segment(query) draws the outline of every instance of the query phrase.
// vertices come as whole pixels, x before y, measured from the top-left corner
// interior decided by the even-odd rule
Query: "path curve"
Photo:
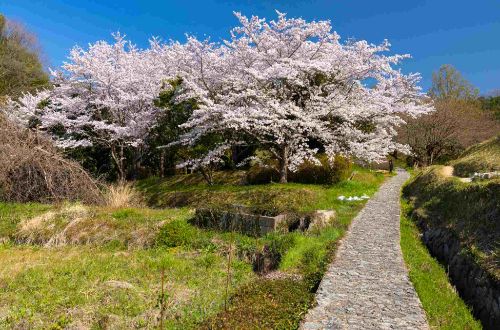
[[[305,329],[428,329],[425,315],[415,291],[408,277],[400,246],[400,188],[409,176],[407,172],[398,169],[397,175],[389,179],[366,205],[353,221],[349,230],[340,244],[334,261],[330,266],[321,283],[316,296],[317,306],[309,311],[301,327]]]

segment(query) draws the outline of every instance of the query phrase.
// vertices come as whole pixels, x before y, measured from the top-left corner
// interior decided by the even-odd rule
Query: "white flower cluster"
[[[288,18],[279,11],[277,19],[269,22],[256,16],[248,17],[235,13],[241,25],[231,30],[231,38],[220,43],[188,37],[186,43],[172,42],[165,44],[153,37],[148,49],[139,49],[117,33],[113,45],[101,40],[89,46],[87,50],[75,46],[61,71],[53,72],[54,88],[34,95],[28,94],[10,103],[9,116],[26,125],[35,116],[42,129],[50,131],[53,126],[61,125],[67,134],[54,136],[62,148],[103,143],[139,146],[157,118],[158,110],[153,103],[167,79],[182,78],[182,86],[176,92],[176,102],[195,98],[199,107],[182,127],[187,131],[176,143],[194,145],[207,134],[220,134],[224,136],[223,142],[200,159],[188,161],[181,165],[194,167],[219,161],[227,149],[244,141],[270,151],[285,169],[293,170],[305,160],[316,161],[315,154],[325,152],[331,159],[338,154],[350,155],[370,161],[380,160],[395,149],[407,151],[407,147],[394,142],[395,127],[402,123],[401,114],[415,116],[432,111],[432,106],[418,87],[420,76],[416,74],[405,75],[395,66],[410,55],[385,55],[391,45],[386,41],[377,46],[364,41],[348,40],[342,43],[339,35],[332,31],[330,21],[308,21],[298,18]]]
[[[362,194],[364,195],[357,197],[359,196],[351,196],[347,197],[343,195],[339,196],[338,197],[337,199],[341,201],[360,201],[371,198],[365,194]]]

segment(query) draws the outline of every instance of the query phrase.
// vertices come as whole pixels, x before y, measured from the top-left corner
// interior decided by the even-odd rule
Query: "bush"
[[[164,225],[161,229],[156,240],[156,245],[170,247],[179,247],[177,246],[196,248],[202,248],[210,244],[209,238],[199,229],[191,225],[184,220],[174,220]]]
[[[17,202],[58,202],[66,200],[75,201],[81,201],[87,203],[100,203],[102,199],[100,188],[95,180],[89,176],[78,163],[64,158],[49,141],[36,133],[20,128],[0,117],[0,198],[6,201]]]
[[[287,181],[292,182],[308,184],[334,184],[344,180],[348,179],[352,171],[352,164],[348,158],[341,156],[335,156],[333,163],[330,162],[327,156],[323,154],[317,157],[321,165],[308,161],[302,163],[295,172],[289,172]],[[279,182],[279,174],[275,167],[271,166],[263,166],[257,165],[250,168],[247,173],[247,184],[265,184],[273,182]]]
[[[297,171],[290,173],[290,181],[295,182],[309,184],[334,184],[344,180],[348,179],[352,171],[352,164],[348,158],[341,156],[335,156],[333,163],[329,161],[326,155],[320,155],[318,159],[322,165],[317,165],[307,161],[300,165]]]
[[[246,179],[248,184],[266,184],[272,182],[279,182],[279,175],[277,171],[274,167],[257,165],[252,167],[248,170]]]

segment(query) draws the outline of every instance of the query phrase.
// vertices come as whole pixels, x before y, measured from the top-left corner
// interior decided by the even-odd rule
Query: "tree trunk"
[[[163,178],[165,173],[164,163],[165,161],[165,149],[162,149],[160,155],[160,169],[159,174],[160,178]]]
[[[124,162],[124,149],[123,145],[120,145],[119,160],[119,167],[120,177],[120,181],[123,182],[125,181],[125,177]]]
[[[207,167],[203,167],[203,166],[200,167],[200,171],[202,174],[208,185],[211,186],[213,185],[213,172],[209,164]]]
[[[122,144],[121,146],[120,144],[118,154],[116,148],[113,144],[111,147],[111,153],[113,160],[114,160],[117,167],[118,173],[118,178],[120,182],[124,182],[125,181],[124,162],[124,149]]]
[[[287,147],[286,145],[282,147],[281,152],[279,163],[280,169],[279,167],[280,173],[280,178],[279,182],[282,183],[287,183],[287,179],[288,163],[289,162],[288,155],[288,145]]]

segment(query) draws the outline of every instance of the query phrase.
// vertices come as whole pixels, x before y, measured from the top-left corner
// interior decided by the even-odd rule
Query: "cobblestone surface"
[[[427,322],[419,300],[408,277],[400,246],[400,188],[409,176],[405,171],[398,171],[397,175],[386,182],[353,221],[350,229],[340,244],[335,260],[330,266],[321,283],[316,296],[317,306],[310,310],[300,328],[305,329],[428,329]]]

